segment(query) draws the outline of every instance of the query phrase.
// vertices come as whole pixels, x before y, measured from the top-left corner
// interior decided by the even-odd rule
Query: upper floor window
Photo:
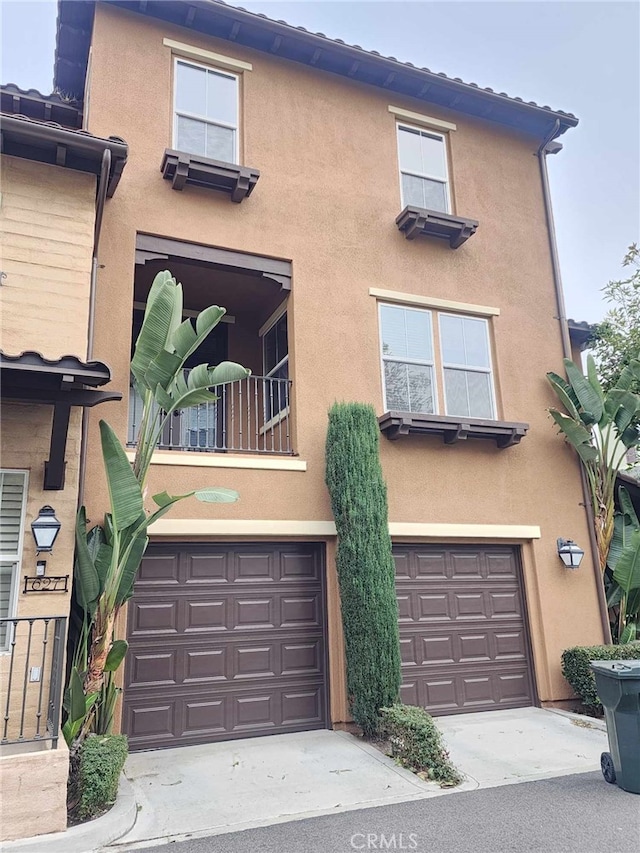
[[[433,366],[434,367],[430,311],[390,305],[380,305],[381,343],[386,409],[395,411],[435,413]]]
[[[438,414],[437,369],[444,394],[444,414],[491,420],[496,417],[488,322],[481,318],[440,313],[438,319],[440,350],[436,357],[433,350],[432,311],[398,305],[380,304],[381,352],[385,410],[425,414]]]
[[[449,213],[451,209],[445,136],[435,131],[421,129],[402,124],[397,124],[398,149],[403,207],[410,205],[430,210]]]
[[[487,321],[479,318],[442,314],[439,317],[439,323],[446,408],[446,414],[491,419],[495,418],[494,394]]]
[[[223,72],[176,58],[175,80],[174,149],[228,163],[238,163],[238,77],[230,72]]]

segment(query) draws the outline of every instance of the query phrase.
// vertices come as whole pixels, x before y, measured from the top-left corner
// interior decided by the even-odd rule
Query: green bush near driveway
[[[415,772],[421,772],[442,785],[457,785],[462,781],[462,777],[450,760],[449,755],[443,743],[441,734],[432,718],[423,708],[398,704],[381,709],[380,735],[389,740],[393,757],[403,766]]]
[[[590,667],[590,661],[600,660],[640,660],[640,643],[630,643],[621,645],[603,645],[587,647],[576,647],[565,650],[562,655],[562,672],[565,678],[590,712],[602,715],[603,709],[597,693],[594,674]]]
[[[87,820],[97,816],[107,810],[115,801],[117,795],[119,779],[128,753],[128,743],[125,735],[92,735],[85,740],[82,746],[79,761],[79,783],[80,797],[77,808],[77,819]]]
[[[397,701],[401,679],[398,612],[395,588],[395,567],[388,527],[387,492],[379,457],[379,426],[373,406],[357,403],[336,403],[330,411],[326,445],[326,479],[338,536],[336,561],[339,581],[346,654],[347,691],[352,715],[366,737],[375,736],[379,722],[379,709]]]

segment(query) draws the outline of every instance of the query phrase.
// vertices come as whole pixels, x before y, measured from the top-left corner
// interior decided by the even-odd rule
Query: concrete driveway
[[[566,717],[537,708],[437,718],[454,762],[467,778],[459,788],[447,789],[420,780],[365,742],[344,732],[322,731],[258,738],[130,755],[125,770],[138,804],[138,816],[133,829],[110,848],[134,849],[156,843],[202,837],[325,814],[391,804],[475,789],[590,771],[599,768],[599,755],[607,746],[606,734],[598,728],[579,726]]]

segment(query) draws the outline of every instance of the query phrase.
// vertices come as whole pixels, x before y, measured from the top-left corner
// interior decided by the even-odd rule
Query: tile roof
[[[175,0],[103,0],[105,3],[159,19],[169,24],[191,29],[287,60],[310,65],[318,70],[347,77],[353,81],[375,86],[431,104],[516,128],[537,137],[558,136],[578,124],[578,119],[572,114],[472,83],[378,53],[298,26],[216,0],[190,0],[186,3]],[[79,3],[72,0],[59,0],[55,70],[55,80],[58,87],[82,97],[95,0]]]

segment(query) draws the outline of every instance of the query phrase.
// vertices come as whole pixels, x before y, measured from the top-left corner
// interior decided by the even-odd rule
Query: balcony
[[[253,376],[241,381],[211,389],[218,396],[218,400],[174,413],[165,427],[158,445],[160,450],[224,453],[224,452],[293,455],[290,431],[290,411],[291,381],[286,378]],[[128,445],[135,448],[142,413],[142,400],[131,385],[129,398]]]

